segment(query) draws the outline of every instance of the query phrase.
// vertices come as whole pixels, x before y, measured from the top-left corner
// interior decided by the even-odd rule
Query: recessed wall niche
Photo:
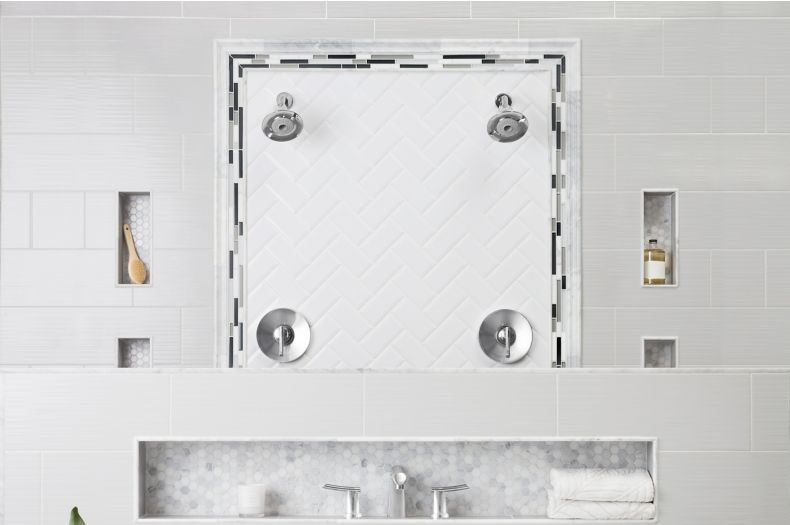
[[[118,338],[118,368],[152,368],[152,348],[150,338]]]
[[[642,193],[642,242],[641,259],[642,263],[641,280],[642,285],[646,287],[677,286],[678,282],[678,201],[677,190],[671,189],[644,189]]]
[[[677,337],[648,337],[642,339],[643,351],[643,368],[677,368],[678,364],[677,353]]]
[[[117,259],[118,285],[138,286],[151,284],[151,258],[152,254],[151,247],[152,243],[151,224],[151,192],[119,192],[118,194]],[[129,263],[131,257],[138,257],[143,266],[137,265],[137,272],[144,268],[144,278],[139,282],[135,282],[130,271]],[[127,224],[129,231],[125,232]],[[137,273],[138,278],[141,273]]]

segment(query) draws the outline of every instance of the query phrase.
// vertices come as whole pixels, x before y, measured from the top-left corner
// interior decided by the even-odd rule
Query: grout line
[[[33,242],[34,218],[34,191],[29,191],[31,192],[27,192],[28,198],[28,219],[29,223],[28,228],[28,249],[34,249]]]
[[[181,136],[181,143],[180,162],[181,166],[180,175],[181,180],[180,181],[180,191],[185,191],[185,165],[186,161],[185,144],[186,141],[184,133]]]
[[[753,452],[754,444],[754,415],[753,411],[754,401],[754,397],[753,384],[754,374],[749,374],[750,389],[750,393],[749,397],[750,401],[749,408],[749,427],[750,431],[749,442],[749,450]]]
[[[768,291],[768,250],[764,250],[764,283],[763,281],[764,288],[764,307],[768,308],[768,303],[767,299]]]
[[[618,352],[617,339],[618,341],[617,332],[617,306],[613,310],[613,327],[614,333],[613,331],[614,339],[614,353],[613,366],[617,366],[617,358]]]
[[[614,133],[613,138],[613,173],[614,177],[613,184],[613,191],[617,191],[617,174],[618,176],[617,167],[617,139],[618,135]]]
[[[168,433],[172,436],[173,430],[173,375],[171,372],[169,375],[169,387],[168,420]]]
[[[768,133],[768,84],[769,80],[768,77],[763,77],[763,94],[764,98],[763,103],[763,129],[764,133]]]
[[[708,103],[709,121],[709,132],[713,134],[713,128],[712,124],[713,118],[713,77],[708,77],[709,89]]]
[[[82,192],[82,197],[83,203],[82,207],[83,219],[83,244],[82,249],[87,249],[87,231],[88,227],[87,214],[87,203],[86,196],[85,192]]]
[[[363,370],[362,375],[362,419],[362,435],[366,437],[366,411],[367,413],[366,406],[367,401],[366,397],[367,379],[367,375]]]
[[[661,67],[660,69],[663,76],[665,73],[665,20],[661,18]]]
[[[560,413],[559,404],[560,391],[559,384],[559,375],[555,375],[554,380],[555,378],[555,435],[560,436],[559,425],[559,417]]]
[[[39,497],[40,504],[39,513],[39,523],[43,525],[44,521],[43,519],[44,517],[44,453],[40,451],[39,456],[39,488],[40,492]]]
[[[713,307],[713,249],[708,252],[708,306]]]

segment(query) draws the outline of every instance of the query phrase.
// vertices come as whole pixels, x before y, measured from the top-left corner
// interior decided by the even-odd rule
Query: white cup
[[[266,486],[261,484],[238,485],[238,511],[240,516],[247,517],[263,517],[265,513]]]

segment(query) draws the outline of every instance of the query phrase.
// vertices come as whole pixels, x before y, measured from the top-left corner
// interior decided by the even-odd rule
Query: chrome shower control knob
[[[525,357],[531,348],[533,336],[532,328],[528,320],[521,313],[511,310],[503,309],[494,312],[487,316],[481,324],[478,336],[481,348],[488,357],[500,363],[511,364],[519,361]]]
[[[498,330],[496,334],[496,339],[499,344],[506,346],[506,353],[505,357],[510,359],[511,353],[511,348],[516,339],[516,332],[509,326],[505,325]]]
[[[260,350],[269,358],[279,362],[291,362],[301,357],[306,351],[310,342],[310,327],[304,316],[290,309],[277,309],[269,312],[260,320],[256,333],[256,337]]]

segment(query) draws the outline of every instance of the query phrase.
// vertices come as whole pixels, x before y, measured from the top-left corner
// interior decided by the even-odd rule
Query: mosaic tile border
[[[553,142],[551,165],[551,232],[552,246],[551,269],[551,350],[553,367],[574,366],[580,354],[580,289],[578,214],[578,197],[569,191],[571,173],[578,179],[578,144],[570,149],[568,132],[572,118],[578,129],[578,102],[568,104],[568,57],[566,52],[537,52],[526,42],[519,43],[526,51],[513,51],[511,45],[505,45],[502,53],[477,52],[480,42],[470,43],[466,51],[445,52],[443,46],[435,43],[415,42],[414,49],[443,49],[417,52],[372,52],[382,46],[381,42],[367,45],[363,41],[345,45],[333,44],[333,52],[322,51],[321,42],[279,42],[263,46],[262,52],[238,52],[239,49],[256,47],[249,44],[221,43],[218,55],[226,68],[225,80],[217,88],[225,92],[222,103],[226,130],[224,161],[227,181],[228,227],[217,236],[225,239],[227,286],[220,286],[219,301],[223,322],[228,328],[218,348],[227,348],[226,357],[217,359],[221,367],[243,367],[245,346],[244,335],[244,259],[245,211],[240,201],[240,189],[245,179],[244,104],[246,99],[245,76],[256,70],[304,70],[327,69],[350,71],[359,69],[380,70],[416,69],[423,70],[473,69],[550,70],[553,74],[551,113]],[[576,53],[579,41],[563,41],[557,48],[571,47]],[[367,48],[368,52],[360,52],[357,48]]]

